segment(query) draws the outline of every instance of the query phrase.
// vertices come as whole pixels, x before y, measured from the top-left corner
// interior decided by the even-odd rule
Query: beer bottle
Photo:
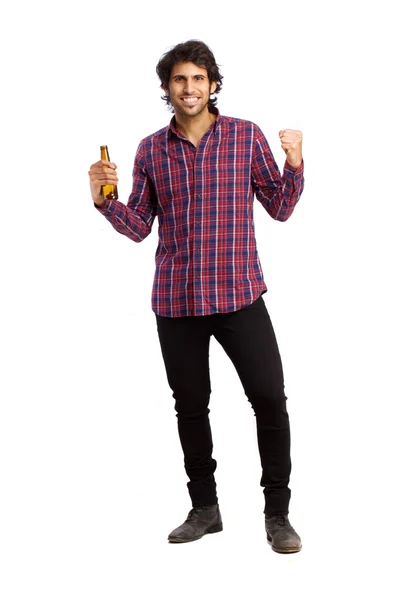
[[[108,185],[101,186],[101,197],[106,200],[118,200],[118,194],[117,185],[108,184]],[[101,160],[105,160],[110,161],[108,150],[108,147],[105,145],[100,146],[101,152]]]

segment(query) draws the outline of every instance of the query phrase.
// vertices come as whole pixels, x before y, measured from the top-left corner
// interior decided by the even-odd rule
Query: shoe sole
[[[267,540],[273,551],[280,553],[286,554],[290,553],[294,553],[299,552],[302,548],[302,544],[300,547],[294,548],[282,549],[278,549],[272,545],[272,538],[267,533]]]
[[[185,543],[195,541],[201,539],[204,535],[219,532],[223,530],[223,526],[221,522],[220,524],[216,525],[217,526],[212,527],[204,533],[198,536],[191,538],[169,537],[168,536],[168,541],[171,543]]]

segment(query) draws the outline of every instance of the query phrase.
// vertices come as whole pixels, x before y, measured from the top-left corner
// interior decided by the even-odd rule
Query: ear
[[[210,88],[210,94],[213,94],[215,91],[217,87],[217,83],[216,82],[212,82]]]

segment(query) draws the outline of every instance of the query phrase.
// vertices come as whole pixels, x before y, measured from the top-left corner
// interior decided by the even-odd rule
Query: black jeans
[[[253,303],[237,311],[203,316],[189,316],[173,318],[156,315],[158,333],[169,385],[173,391],[180,440],[184,455],[185,470],[189,478],[188,489],[194,507],[214,504],[218,501],[214,474],[217,464],[212,455],[213,447],[208,408],[211,390],[209,371],[209,346],[211,334],[219,342],[235,366],[246,395],[252,406],[256,419],[258,445],[262,468],[260,485],[264,487],[265,513],[272,515],[287,515],[291,492],[288,486],[291,468],[290,449],[290,428],[287,410],[282,365],[274,330],[262,295]]]

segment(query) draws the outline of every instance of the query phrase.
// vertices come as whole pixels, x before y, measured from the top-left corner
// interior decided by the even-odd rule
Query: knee
[[[287,398],[283,390],[275,390],[268,392],[254,393],[246,394],[256,416],[265,416],[273,419],[277,417],[286,418],[288,413],[287,412],[286,402]]]
[[[176,391],[173,395],[175,399],[175,403],[174,407],[178,418],[189,420],[195,420],[208,415],[210,411],[208,407],[210,398],[210,392],[198,393],[180,392]]]

